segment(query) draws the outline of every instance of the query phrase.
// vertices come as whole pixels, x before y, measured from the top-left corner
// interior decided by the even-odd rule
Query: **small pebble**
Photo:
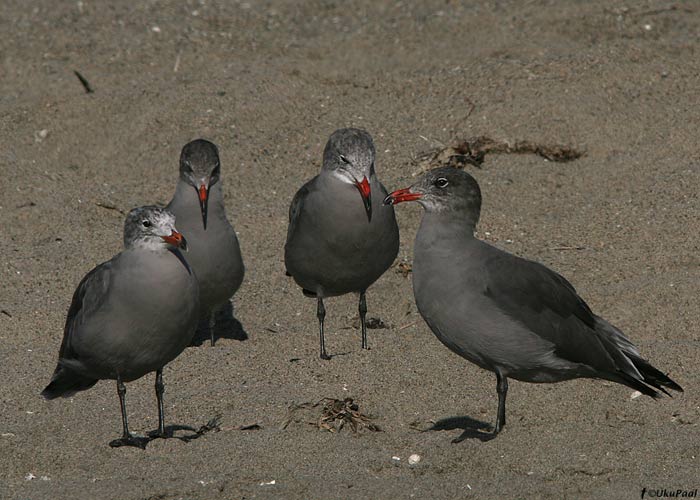
[[[48,129],[43,129],[37,132],[36,131],[34,138],[36,143],[42,142],[47,137],[49,132]]]
[[[638,391],[634,391],[629,398],[633,400],[639,398],[642,394],[642,393]]]
[[[417,454],[413,454],[409,456],[408,460],[408,464],[412,466],[417,464],[420,462],[421,458],[421,456]]]

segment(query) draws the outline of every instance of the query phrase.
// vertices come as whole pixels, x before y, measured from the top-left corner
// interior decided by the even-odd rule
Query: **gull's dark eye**
[[[449,183],[446,178],[443,177],[437,178],[433,184],[439,188],[445,188]]]
[[[346,164],[350,164],[350,162],[343,154],[339,155],[339,159],[344,163]]]
[[[148,220],[143,220],[142,223],[143,227],[144,227],[148,228],[152,226],[152,223]]]

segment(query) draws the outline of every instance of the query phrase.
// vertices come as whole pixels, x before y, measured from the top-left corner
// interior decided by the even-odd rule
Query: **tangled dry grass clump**
[[[353,432],[357,432],[363,428],[373,432],[381,432],[381,428],[372,422],[372,417],[361,412],[357,403],[351,398],[348,397],[342,400],[331,398],[324,398],[315,403],[308,402],[299,404],[293,403],[288,409],[286,417],[280,428],[285,429],[292,423],[304,423],[315,426],[320,430],[325,430],[331,432],[339,432],[347,423]],[[323,404],[319,414],[318,409]]]

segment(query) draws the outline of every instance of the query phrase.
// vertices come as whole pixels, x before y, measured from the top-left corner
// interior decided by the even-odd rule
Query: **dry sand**
[[[642,488],[698,488],[700,455],[698,377],[700,174],[700,6],[697,2],[454,1],[270,2],[141,2],[5,0],[0,11],[0,310],[0,497],[12,499],[469,498],[639,498]],[[327,301],[328,348],[338,356],[328,363],[318,360],[315,306],[284,274],[283,252],[288,204],[297,188],[319,169],[322,147],[333,129],[350,125],[369,129],[378,145],[378,175],[390,189],[406,186],[420,167],[412,160],[427,150],[480,134],[499,140],[571,145],[587,151],[583,159],[558,164],[534,155],[488,155],[482,169],[469,168],[481,184],[485,200],[480,235],[509,251],[543,262],[568,277],[594,310],[624,330],[655,365],[671,374],[687,391],[669,400],[631,399],[631,389],[598,381],[582,380],[552,385],[510,384],[507,428],[495,441],[451,443],[472,420],[493,423],[497,404],[494,377],[449,352],[434,337],[416,312],[409,278],[390,270],[368,292],[369,316],[380,317],[390,328],[370,331],[370,352],[361,352],[354,296]],[[168,201],[174,189],[180,147],[192,138],[205,137],[220,145],[228,213],[239,232],[248,271],[234,307],[248,338],[190,348],[165,369],[167,422],[198,427],[220,414],[221,429],[188,443],[174,439],[153,441],[145,451],[106,446],[121,431],[115,383],[104,382],[72,399],[46,402],[38,396],[53,370],[72,291],[85,273],[120,250],[123,212],[137,205]],[[290,405],[323,399],[352,397],[382,430],[331,433],[301,422],[280,429]],[[152,375],[127,386],[132,429],[142,433],[157,426]],[[409,261],[421,208],[400,206],[401,260]],[[95,91],[87,95],[73,71],[83,74]],[[412,468],[406,461],[414,452],[423,458]],[[435,421],[445,430],[419,432]],[[238,430],[256,422],[260,430]]]

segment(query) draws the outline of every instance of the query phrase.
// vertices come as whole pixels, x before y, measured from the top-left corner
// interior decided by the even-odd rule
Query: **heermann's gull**
[[[428,172],[411,187],[395,191],[386,198],[385,203],[392,204],[408,201],[419,201],[425,211],[415,242],[413,269],[413,289],[419,312],[440,341],[453,351],[484,369],[496,372],[499,403],[494,435],[505,425],[505,402],[509,377],[526,382],[556,382],[580,377],[604,379],[626,385],[648,396],[660,397],[656,389],[668,394],[665,388],[682,391],[680,386],[641,357],[636,347],[616,327],[594,314],[568,281],[557,273],[538,263],[517,257],[477,239],[473,234],[480,215],[481,197],[479,186],[473,177],[464,171],[444,166]]]
[[[123,438],[110,442],[110,447],[131,446],[145,447],[147,440],[129,433],[125,403],[125,382],[133,381],[156,370],[155,388],[158,402],[159,428],[151,437],[166,437],[162,396],[164,391],[162,368],[181,353],[192,339],[196,327],[199,305],[199,295],[197,281],[180,251],[186,247],[185,239],[175,228],[175,219],[171,213],[161,208],[150,206],[133,209],[127,216],[124,231],[125,249],[110,260],[98,266],[85,276],[76,289],[68,313],[57,367],[48,386],[41,392],[44,398],[70,397],[79,391],[89,389],[101,379],[116,379],[122,414]]]
[[[231,298],[241,285],[244,275],[244,266],[237,236],[226,215],[220,177],[220,162],[217,147],[209,141],[198,139],[187,144],[183,147],[180,158],[180,176],[175,193],[167,208],[175,215],[179,228],[187,238],[190,244],[187,260],[197,276],[200,288],[200,318],[209,322],[211,345],[214,345],[215,313]]]
[[[317,298],[317,312],[320,334],[320,358],[331,359],[326,353],[324,341],[324,324],[325,312],[323,298],[341,295],[351,292],[359,292],[359,311],[362,333],[362,347],[367,349],[366,326],[366,291],[390,266],[398,253],[399,235],[393,208],[381,204],[387,192],[376,176],[374,167],[375,149],[371,136],[364,130],[349,128],[335,131],[330,137],[325,147],[321,172],[302,187],[296,194],[290,206],[289,217],[290,221],[285,248],[285,262],[287,271],[303,289],[305,295]]]

